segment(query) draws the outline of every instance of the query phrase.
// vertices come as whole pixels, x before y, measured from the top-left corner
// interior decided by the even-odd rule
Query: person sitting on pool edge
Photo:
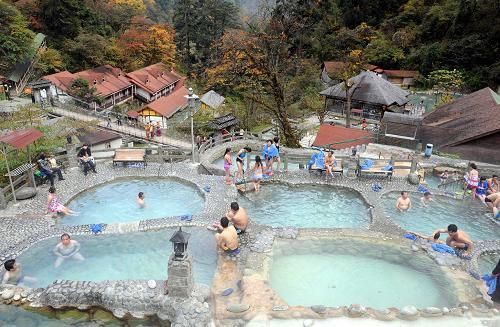
[[[409,211],[412,205],[411,202],[410,198],[408,196],[408,192],[406,191],[402,191],[401,193],[401,197],[398,198],[396,203],[396,207],[400,212]]]
[[[472,253],[473,247],[473,243],[467,233],[458,230],[458,228],[455,224],[451,224],[445,229],[439,229],[433,232],[432,236],[434,237],[437,233],[448,233],[449,235],[446,240],[446,244],[451,247],[459,249],[464,250],[466,254]]]
[[[74,259],[80,261],[85,260],[83,256],[79,253],[80,248],[80,244],[76,241],[71,239],[70,234],[64,233],[61,237],[61,242],[58,243],[53,250],[53,252],[57,257],[57,258],[54,264],[55,268],[59,267],[63,262],[64,260],[69,259]]]
[[[235,227],[229,224],[229,219],[226,217],[222,217],[220,221],[221,227],[223,228],[222,232],[215,235],[217,243],[220,249],[222,249],[225,253],[230,254],[237,254],[239,251],[239,245],[238,236]]]
[[[248,215],[245,209],[239,206],[240,205],[236,202],[232,202],[230,206],[230,210],[227,212],[225,216],[231,221],[235,228],[238,235],[243,234],[245,231],[248,225]]]
[[[143,192],[139,192],[137,198],[137,203],[141,209],[142,208],[145,207],[144,193]]]
[[[433,201],[432,195],[429,191],[425,192],[423,196],[420,200],[423,206],[426,207],[427,207],[427,203],[431,203],[429,202]]]

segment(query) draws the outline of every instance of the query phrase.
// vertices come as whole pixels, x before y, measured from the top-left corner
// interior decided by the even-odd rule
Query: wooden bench
[[[412,161],[410,160],[395,160],[393,166],[393,176],[401,177],[405,177],[412,172],[411,171],[412,165]]]
[[[116,149],[113,161],[113,166],[118,163],[141,163],[143,167],[144,168],[145,168],[147,164],[145,158],[145,150],[143,149]]]
[[[343,163],[342,159],[338,159],[336,158],[334,162],[335,163],[336,161],[336,165],[333,167],[332,171],[335,175],[337,173],[342,175],[343,173]],[[321,176],[325,171],[326,173],[326,167],[319,168],[314,165],[312,165],[311,167],[310,165],[309,171],[310,173],[314,171],[320,173]]]
[[[360,158],[359,158],[358,161],[357,170],[357,174],[359,178],[363,175],[384,175],[387,177],[392,178],[393,172],[393,170],[384,170],[384,167],[390,164],[390,161],[383,159]],[[362,169],[361,164],[367,159],[371,160],[374,162],[373,166],[368,169]]]

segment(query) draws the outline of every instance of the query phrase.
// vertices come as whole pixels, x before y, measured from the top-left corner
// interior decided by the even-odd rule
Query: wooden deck
[[[145,155],[145,150],[143,149],[116,149],[115,154],[113,159],[113,163],[114,167],[117,163],[138,163],[142,164],[143,168],[145,168],[147,164],[146,162]]]

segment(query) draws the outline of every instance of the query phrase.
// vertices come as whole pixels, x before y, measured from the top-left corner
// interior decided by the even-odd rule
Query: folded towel
[[[436,244],[432,244],[432,249],[437,252],[444,253],[456,254],[455,250],[451,247],[445,244],[444,244],[434,243]]]
[[[374,183],[373,185],[372,183],[372,187],[371,185],[373,191],[376,192],[378,192],[382,190],[382,186],[380,184],[376,183]]]
[[[488,289],[487,293],[490,295],[494,294],[496,290],[497,284],[497,276],[495,275],[484,274],[482,277],[482,278],[485,282]]]
[[[417,238],[417,236],[413,234],[409,233],[407,233],[403,235],[404,237],[413,241],[415,241]]]
[[[210,186],[206,186],[202,189],[206,192],[209,193],[211,189],[211,187]]]
[[[89,227],[92,233],[97,234],[101,232],[102,232],[103,227],[102,224],[92,224],[90,225],[89,226]]]
[[[181,220],[189,222],[190,221],[192,221],[192,214],[185,214],[187,215],[182,215],[181,218]]]
[[[364,165],[368,166],[370,169],[374,164],[375,162],[373,160],[369,159],[365,159],[364,161]]]
[[[390,165],[387,165],[383,167],[383,170],[386,171],[392,171],[393,169],[394,168]]]
[[[362,170],[369,170],[370,168],[370,167],[364,164],[361,164],[360,167]]]

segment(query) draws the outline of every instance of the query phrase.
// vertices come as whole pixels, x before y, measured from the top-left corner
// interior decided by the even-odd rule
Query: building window
[[[109,143],[105,143],[105,147],[106,149],[110,149],[111,147],[111,143],[107,142]]]

